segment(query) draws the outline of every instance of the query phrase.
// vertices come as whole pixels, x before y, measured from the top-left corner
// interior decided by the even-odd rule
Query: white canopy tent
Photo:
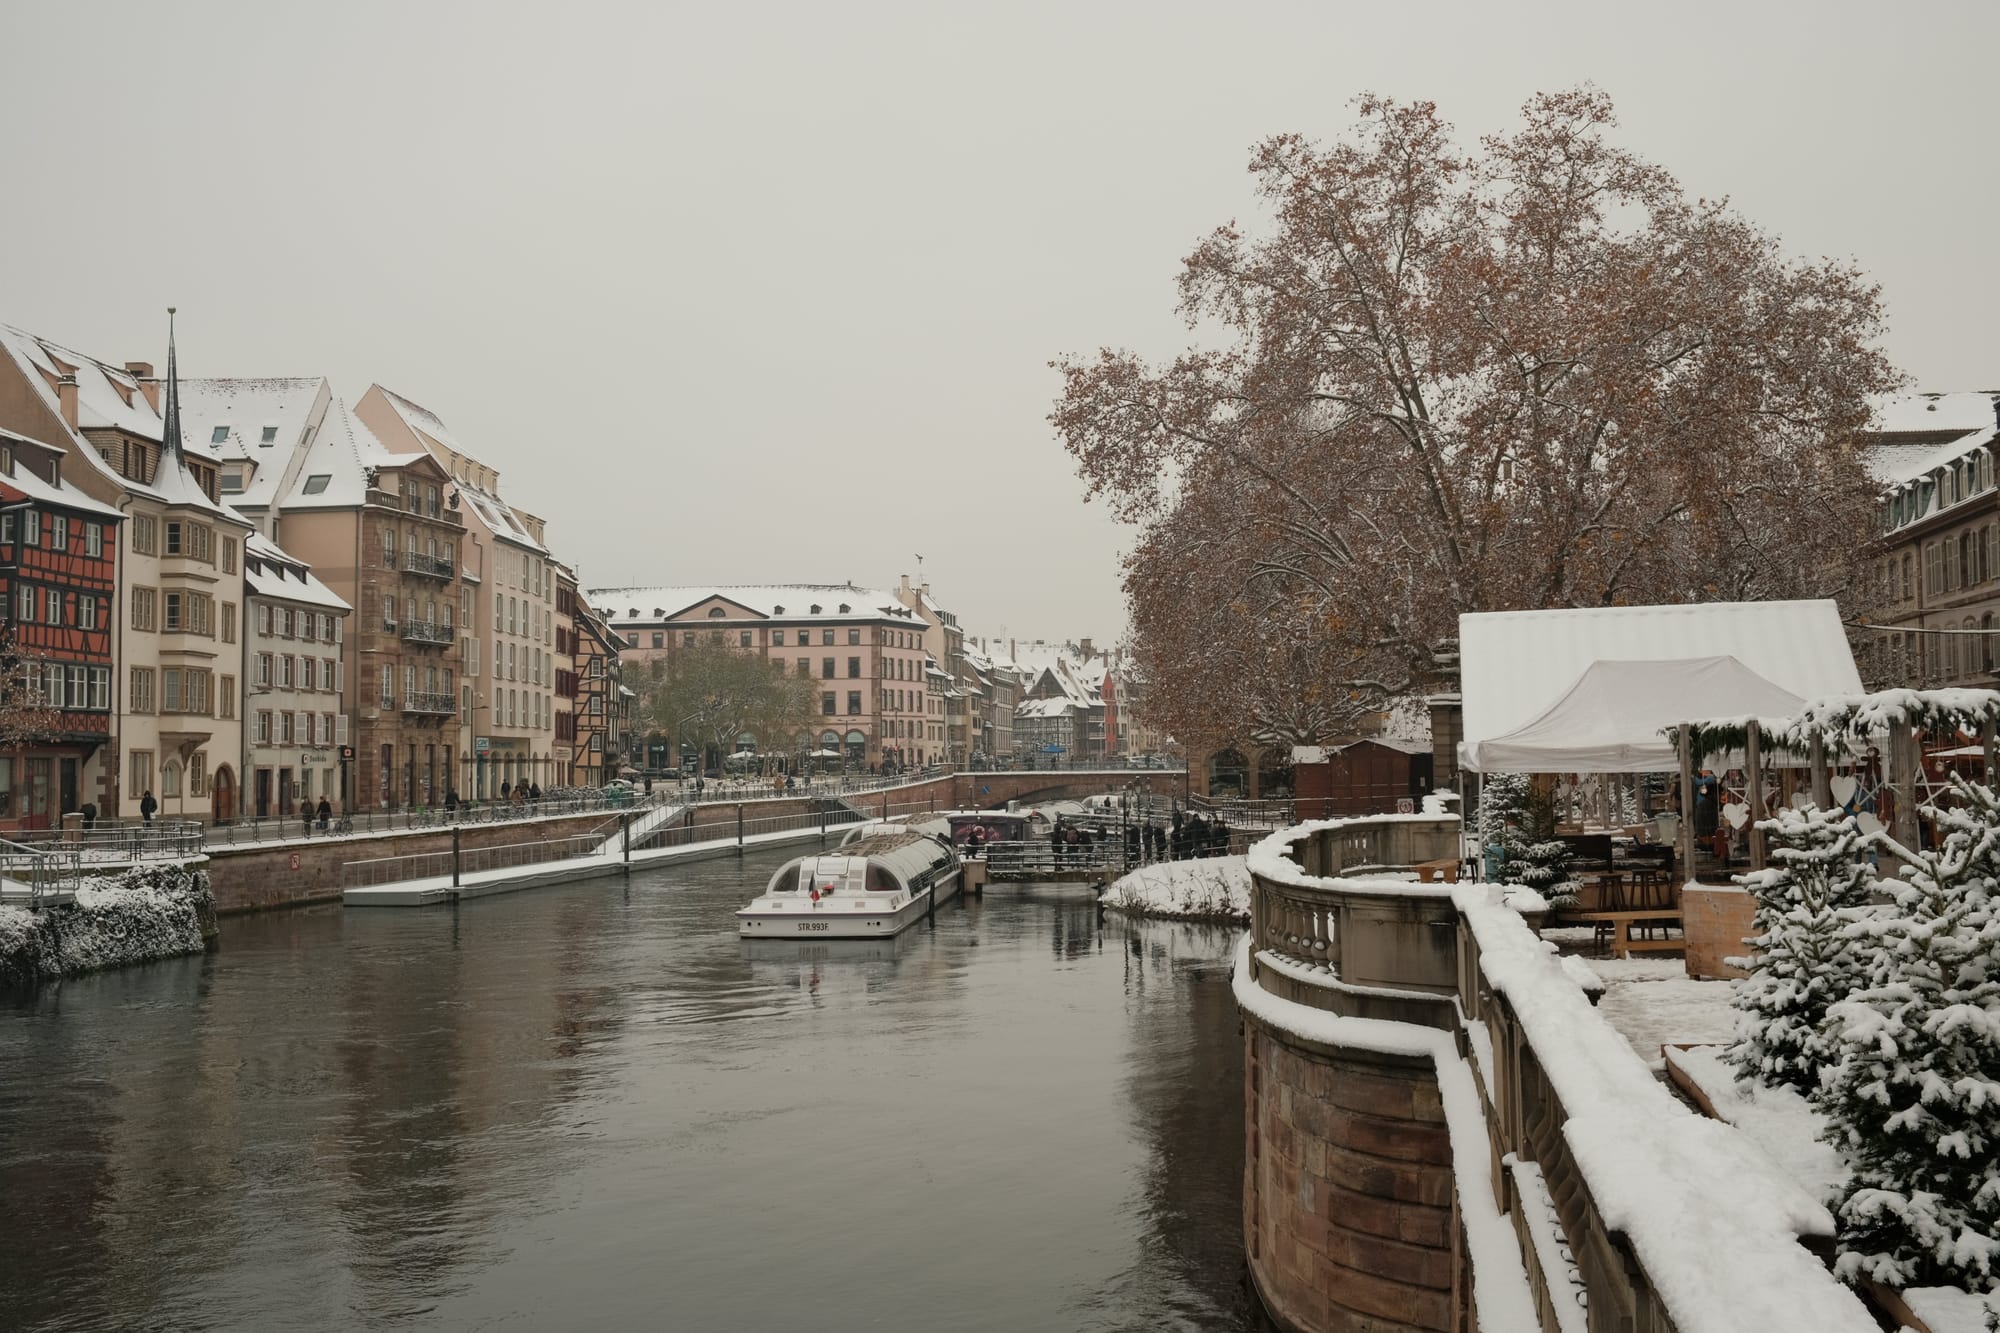
[[[1503,740],[1549,744],[1566,738],[1574,749],[1656,744],[1669,755],[1673,746],[1658,735],[1659,728],[1696,718],[1792,714],[1802,700],[1861,693],[1861,684],[1835,603],[1831,599],[1571,609],[1465,614],[1459,619],[1463,732],[1458,754],[1463,767],[1475,771],[1497,767],[1480,759],[1484,745]],[[1729,658],[1750,675],[1790,699],[1789,706],[1741,706],[1672,683],[1692,665]],[[1578,691],[1593,664],[1658,667],[1652,681],[1603,675],[1575,700],[1564,735],[1532,731],[1557,704]],[[1647,761],[1611,768],[1574,758],[1536,763],[1515,771],[1571,772],[1648,771],[1675,766]],[[1752,685],[1740,674],[1712,667],[1711,681],[1752,698]]]
[[[1478,772],[1585,773],[1673,772],[1680,760],[1669,729],[1696,717],[1792,717],[1805,701],[1750,669],[1733,656],[1723,656],[1666,660],[1594,661],[1538,716],[1502,736],[1466,744],[1461,755],[1464,767]]]

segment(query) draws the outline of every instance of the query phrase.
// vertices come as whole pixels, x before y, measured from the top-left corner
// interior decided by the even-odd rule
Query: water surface
[[[1241,1045],[1226,975],[1231,931],[1098,917],[1087,888],[998,888],[893,942],[739,943],[729,914],[763,885],[781,852],[426,910],[321,910],[227,920],[222,953],[85,978],[0,1004],[0,1326],[34,1329],[992,1329],[1262,1329],[1241,1277]]]

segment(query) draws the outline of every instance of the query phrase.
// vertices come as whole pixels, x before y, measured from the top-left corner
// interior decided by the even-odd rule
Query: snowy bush
[[[1737,878],[1757,902],[1755,956],[1745,963],[1751,974],[1734,989],[1738,1038],[1728,1053],[1741,1077],[1775,1086],[1788,1086],[1811,1098],[1819,1092],[1821,1071],[1833,1062],[1832,1045],[1824,1029],[1828,1007],[1860,988],[1862,980],[1856,944],[1849,934],[1860,915],[1866,915],[1876,884],[1868,840],[1850,815],[1816,809],[1787,809],[1758,825],[1770,839],[1772,866]]]
[[[199,952],[205,948],[204,924],[214,913],[207,872],[173,865],[140,868],[115,876],[83,879],[73,903],[50,906],[35,912],[0,907],[0,985],[17,987],[60,976],[72,976],[104,968]]]
[[[1126,874],[1110,886],[1105,895],[1106,908],[1131,915],[1248,922],[1249,916],[1250,879],[1244,855],[1161,863],[1143,867]]]
[[[2000,1283],[2000,799],[1985,787],[1958,781],[1952,786],[1957,808],[1930,808],[1938,835],[1935,848],[1915,855],[1898,848],[1908,864],[1905,879],[1881,881],[1893,894],[1895,911],[1861,918],[1849,929],[1862,975],[1862,989],[1828,1007],[1828,1032],[1836,1059],[1820,1096],[1830,1139],[1848,1158],[1854,1172],[1834,1205],[1839,1224],[1837,1271],[1850,1282],[1869,1278],[1897,1287],[1941,1285],[1981,1291]]]

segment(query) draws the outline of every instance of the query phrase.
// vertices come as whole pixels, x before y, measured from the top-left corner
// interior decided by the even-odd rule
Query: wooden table
[[[1669,909],[1593,912],[1576,914],[1570,919],[1609,924],[1611,928],[1610,947],[1614,958],[1627,958],[1631,952],[1659,951],[1685,949],[1686,939],[1653,939],[1633,940],[1630,935],[1631,926],[1637,921],[1656,922],[1674,928],[1682,926],[1679,911]]]
[[[1457,883],[1460,877],[1461,863],[1457,858],[1447,858],[1415,863],[1413,867],[1419,875],[1419,882],[1430,883],[1441,880],[1447,883]]]

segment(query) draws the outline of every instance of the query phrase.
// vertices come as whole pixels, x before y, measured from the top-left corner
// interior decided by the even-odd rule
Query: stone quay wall
[[[1244,1015],[1246,1074],[1244,1233],[1250,1275],[1268,1314],[1290,1333],[1407,1333],[1466,1328],[1467,1306],[1448,1130],[1431,1060],[1342,1049],[1302,1041]]]

